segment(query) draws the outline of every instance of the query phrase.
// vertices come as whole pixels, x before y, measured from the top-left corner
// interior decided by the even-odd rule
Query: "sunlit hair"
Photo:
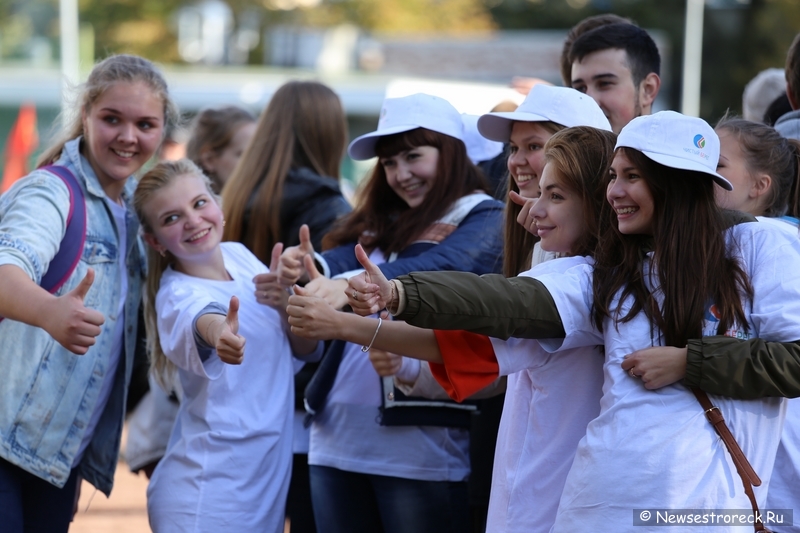
[[[559,185],[579,198],[581,203],[583,225],[585,230],[570,251],[570,255],[593,256],[596,249],[599,235],[600,213],[606,202],[605,196],[608,171],[613,157],[617,134],[594,128],[584,126],[565,129],[555,134],[545,145],[545,161],[554,171]]]
[[[764,217],[778,217],[788,214],[795,217],[800,216],[800,193],[798,185],[800,181],[800,141],[784,138],[772,127],[726,114],[716,125],[715,130],[730,132],[737,141],[745,159],[747,172],[751,177],[760,173],[768,174],[772,179],[772,183],[763,201]],[[763,213],[751,213],[758,216]]]
[[[383,165],[378,162],[360,192],[358,206],[353,212],[339,220],[323,240],[323,248],[328,249],[350,242],[359,241],[368,249],[378,248],[385,254],[401,251],[416,239],[432,224],[443,216],[458,199],[478,190],[485,191],[489,189],[480,171],[468,158],[464,143],[459,139],[423,128],[418,128],[406,132],[380,137],[375,146],[375,152],[379,158],[392,157],[402,152],[424,146],[434,147],[439,151],[436,176],[422,203],[413,209],[389,186]]]
[[[540,239],[529,232],[516,221],[522,207],[508,199],[508,192],[513,191],[519,194],[520,190],[510,172],[507,178],[508,190],[506,197],[504,231],[504,245],[503,274],[507,277],[512,277],[531,268],[532,254],[535,243]],[[564,129],[564,126],[548,121],[544,121],[535,123],[550,134],[554,134]]]
[[[281,240],[280,214],[285,180],[290,170],[305,167],[320,176],[338,180],[340,166],[347,140],[347,127],[344,112],[339,98],[328,86],[312,81],[292,81],[280,87],[261,116],[255,133],[249,147],[242,156],[223,190],[226,225],[224,233],[224,240],[243,242],[263,263],[269,264],[272,247]]]
[[[132,83],[141,82],[148,86],[163,103],[163,112],[164,126],[162,130],[165,135],[169,125],[178,123],[179,117],[177,107],[169,96],[167,84],[162,75],[152,62],[138,56],[121,54],[108,57],[94,66],[86,82],[81,88],[76,110],[72,123],[67,126],[62,136],[39,157],[38,166],[54,163],[61,154],[65,143],[84,134],[83,113],[88,114],[95,102],[117,83]]]
[[[723,212],[716,206],[712,179],[706,174],[667,167],[653,161],[637,150],[621,147],[623,151],[647,186],[652,196],[654,208],[651,235],[624,235],[619,231],[616,213],[608,202],[603,207],[593,280],[594,300],[593,318],[597,327],[602,328],[603,318],[610,318],[616,323],[631,321],[641,311],[660,330],[665,346],[685,347],[688,340],[702,337],[702,328],[706,310],[713,303],[719,316],[719,331],[724,332],[735,325],[746,330],[748,326],[741,299],[752,300],[753,291],[749,278],[727,247],[725,233],[728,226]],[[663,303],[659,305],[646,281],[648,277],[662,291]],[[645,272],[644,262],[649,250],[653,251],[649,272]],[[633,300],[630,310],[623,315],[623,304],[630,296]]]
[[[157,326],[155,303],[162,275],[169,265],[174,264],[174,258],[168,250],[163,256],[152,247],[147,245],[147,259],[148,269],[143,296],[144,314],[147,337],[147,346],[150,358],[151,372],[161,387],[169,391],[175,370],[175,366],[165,355],[161,347]],[[200,168],[187,158],[181,160],[160,162],[145,174],[139,182],[133,197],[133,207],[141,225],[141,231],[145,234],[153,234],[153,221],[148,218],[147,206],[164,188],[170,185],[177,179],[185,177],[197,177],[201,178],[214,201],[219,201],[219,197],[214,194],[210,180],[205,176]]]
[[[218,157],[232,141],[241,126],[256,122],[255,116],[246,109],[236,106],[224,106],[226,107],[204,109],[194,118],[191,128],[191,135],[186,150],[186,156],[202,169],[211,180],[217,192],[221,191],[223,184],[220,178],[212,171],[203,165],[202,159],[205,152],[209,152]]]

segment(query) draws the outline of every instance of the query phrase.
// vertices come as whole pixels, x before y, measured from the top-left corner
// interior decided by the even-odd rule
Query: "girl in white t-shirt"
[[[774,227],[724,213],[715,206],[713,182],[730,190],[730,182],[715,172],[720,150],[718,137],[704,121],[671,112],[636,118],[620,132],[607,190],[608,200],[594,266],[582,265],[562,273],[507,280],[497,276],[476,277],[461,273],[415,273],[388,284],[380,284],[359,298],[377,307],[387,302],[398,318],[427,327],[460,328],[504,338],[512,336],[547,339],[541,345],[555,351],[602,343],[605,348],[604,382],[600,416],[589,424],[565,485],[553,531],[617,531],[627,525],[656,525],[657,509],[694,509],[708,512],[751,507],[728,450],[707,420],[697,398],[680,383],[653,392],[646,389],[636,368],[623,369],[626,355],[648,346],[685,346],[692,339],[721,334],[746,339],[757,337],[780,342],[800,339],[800,242]],[[738,400],[710,395],[763,483],[754,490],[759,504],[763,506],[783,423],[786,402],[777,398]],[[428,360],[441,360],[441,353],[427,353]],[[726,532],[738,529],[723,522]],[[675,530],[695,530],[693,525]]]
[[[449,342],[469,341],[474,350],[494,354],[500,362],[499,374],[508,376],[508,388],[497,440],[487,527],[488,532],[548,533],[553,523],[561,493],[579,441],[585,433],[586,425],[599,414],[602,382],[602,354],[597,346],[589,346],[554,354],[545,351],[534,340],[514,339],[505,342],[475,335],[444,339],[440,333],[438,348],[444,351],[450,347]],[[541,233],[543,250],[569,256],[542,264],[523,275],[565,271],[575,266],[587,264],[596,244],[599,215],[603,201],[602,184],[612,157],[615,134],[590,127],[575,127],[556,133],[545,145],[543,171],[539,174],[542,190],[540,198],[531,211]],[[336,312],[319,298],[295,296],[288,310],[291,324],[302,334],[318,339],[336,333],[354,342],[369,343],[376,327],[376,320]],[[461,400],[486,384],[479,377],[476,381],[469,368],[449,369],[447,373],[437,372],[436,376],[455,399]],[[387,337],[386,332],[401,334],[417,329],[400,322],[387,322],[372,347],[401,352],[418,350],[408,339]],[[380,277],[380,270],[362,255],[367,272]],[[431,338],[426,348],[436,350],[438,340]]]
[[[314,354],[317,344],[288,334],[283,312],[257,303],[253,277],[270,271],[240,243],[221,243],[223,216],[206,176],[189,160],[160,163],[141,179],[133,199],[149,248],[149,268],[145,301],[145,314],[153,371],[162,379],[176,370],[184,395],[165,456],[155,470],[148,489],[148,512],[154,532],[216,532],[228,529],[246,532],[280,532],[284,526],[284,506],[291,468],[293,375],[292,354]],[[279,257],[281,247],[277,245],[273,258]]]

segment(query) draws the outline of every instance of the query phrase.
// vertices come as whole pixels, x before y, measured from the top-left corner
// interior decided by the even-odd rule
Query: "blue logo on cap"
[[[699,134],[694,137],[693,141],[694,145],[698,148],[703,148],[705,145],[705,138],[700,134]]]

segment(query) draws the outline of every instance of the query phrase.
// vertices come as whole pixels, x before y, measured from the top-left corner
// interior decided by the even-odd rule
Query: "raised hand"
[[[103,315],[98,311],[88,308],[84,304],[84,300],[94,281],[95,275],[94,270],[90,268],[81,282],[71,291],[55,299],[54,304],[46,307],[48,316],[44,321],[43,329],[65,348],[76,355],[84,355],[96,341],[96,337],[100,335],[104,319]]]
[[[356,314],[363,316],[370,316],[392,305],[394,293],[392,284],[386,278],[378,267],[371,261],[361,245],[357,244],[355,248],[356,258],[366,271],[350,278],[346,290],[347,302]]]
[[[238,334],[239,326],[238,316],[239,304],[239,300],[236,296],[232,296],[226,317],[222,320],[218,320],[215,324],[217,325],[214,345],[220,359],[227,364],[238,365],[242,363],[244,354],[245,338]]]
[[[399,355],[389,352],[373,348],[369,350],[369,359],[378,375],[382,377],[393,376],[399,371],[403,363],[403,357]]]
[[[304,264],[305,270],[308,274],[309,281],[304,288],[306,294],[321,298],[328,302],[335,309],[340,309],[347,304],[347,299],[344,291],[347,286],[347,281],[343,279],[338,279],[334,280],[327,278],[317,270],[312,254],[304,256]]]
[[[280,263],[278,268],[276,268],[280,282],[285,287],[290,287],[299,281],[305,274],[303,259],[305,256],[314,254],[314,249],[311,241],[309,228],[305,224],[300,227],[299,234],[300,244],[286,249],[280,257]]]
[[[638,350],[626,356],[621,364],[623,370],[627,371],[631,377],[641,379],[647,389],[654,390],[675,383],[685,377],[687,360],[687,347],[680,348],[668,346],[657,346]]]
[[[256,299],[259,303],[270,306],[280,311],[284,311],[287,304],[288,297],[288,293],[285,286],[280,282],[280,266],[283,247],[283,243],[276,243],[272,250],[271,259],[269,267],[270,272],[256,275],[253,279]]]
[[[327,302],[322,298],[311,295],[307,288],[295,286],[293,295],[289,297],[286,310],[292,333],[299,336],[315,340],[325,340],[337,338],[337,333],[342,330],[338,319],[340,314]]]
[[[514,191],[509,191],[509,199],[514,203],[522,207],[520,212],[517,217],[517,223],[523,227],[530,233],[534,235],[538,235],[534,219],[530,214],[531,209],[535,204],[538,199],[536,198],[526,198]]]

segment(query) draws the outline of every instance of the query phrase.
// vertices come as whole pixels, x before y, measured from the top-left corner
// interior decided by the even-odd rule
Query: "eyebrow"
[[[592,81],[597,81],[603,79],[615,79],[613,80],[619,79],[619,76],[613,73],[603,73],[592,76],[590,79]],[[580,83],[585,83],[582,78],[572,79],[572,85]]]
[[[119,115],[123,115],[123,113],[115,108],[105,107],[106,108],[101,108],[100,111],[113,113]],[[143,116],[145,117],[140,117],[136,120],[143,120],[141,119],[150,120],[156,120],[156,121],[160,120],[160,118],[156,116]]]

